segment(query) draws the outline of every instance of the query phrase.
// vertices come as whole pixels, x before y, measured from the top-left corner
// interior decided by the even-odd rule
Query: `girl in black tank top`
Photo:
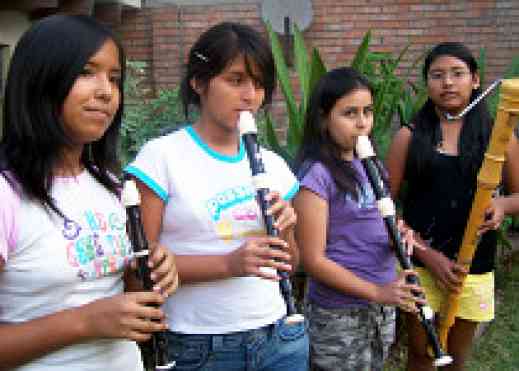
[[[424,62],[423,77],[426,82],[429,98],[413,119],[411,127],[401,128],[394,139],[387,156],[387,165],[392,196],[397,197],[402,181],[407,181],[407,190],[403,202],[403,218],[408,225],[427,241],[430,248],[423,250],[415,249],[415,264],[426,268],[434,286],[443,288],[443,295],[438,293],[438,301],[443,301],[449,291],[459,291],[461,287],[460,274],[466,270],[456,262],[477,185],[477,176],[491,133],[492,121],[484,100],[479,103],[461,119],[449,121],[444,118],[446,112],[455,116],[481,93],[477,64],[469,49],[458,43],[442,43],[432,49]],[[485,291],[485,303],[493,303],[493,278],[491,274],[482,275],[493,271],[495,259],[496,231],[506,214],[519,213],[519,142],[514,136],[510,143],[504,168],[504,177],[510,196],[495,198],[487,211],[488,217],[481,229],[482,234],[469,272],[471,280],[479,282],[473,289],[465,288],[465,294],[470,298],[475,297],[470,290]],[[463,370],[465,360],[468,356],[478,321],[493,316],[491,311],[475,315],[471,312],[475,307],[473,302],[462,300],[463,318],[458,317],[449,334],[448,352],[455,359],[449,370]],[[408,314],[406,319],[409,335],[408,370],[432,370],[431,359],[427,356],[425,333],[414,316]]]
[[[408,193],[404,201],[404,210],[403,217],[410,227],[420,234],[422,238],[428,242],[429,246],[441,252],[451,260],[456,260],[474,197],[476,185],[472,178],[464,177],[459,156],[433,151],[430,161],[430,176],[426,177],[427,181],[416,181],[416,179],[408,179]],[[478,245],[470,270],[470,274],[479,274],[489,272],[494,269],[496,240],[496,232],[492,230],[483,234]],[[414,258],[414,265],[424,267],[420,260]]]

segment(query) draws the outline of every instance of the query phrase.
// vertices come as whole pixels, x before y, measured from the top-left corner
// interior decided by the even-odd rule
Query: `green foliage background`
[[[393,131],[403,124],[408,123],[428,98],[426,88],[422,80],[414,81],[412,76],[421,76],[422,63],[427,50],[404,70],[401,66],[409,50],[409,44],[397,54],[371,51],[370,46],[372,34],[369,30],[364,36],[352,60],[349,64],[367,77],[374,87],[375,96],[373,136],[380,155],[383,159],[389,145]],[[257,119],[261,142],[283,157],[288,163],[292,164],[302,140],[305,114],[310,94],[319,78],[326,72],[327,68],[317,48],[308,49],[300,32],[295,26],[293,49],[294,70],[291,71],[286,62],[282,46],[276,33],[266,24],[267,32],[270,40],[275,62],[277,75],[287,113],[286,122],[277,123],[269,112],[259,112]],[[139,149],[146,141],[169,132],[186,122],[193,122],[196,118],[196,111],[187,121],[184,117],[178,88],[171,90],[160,90],[155,97],[148,97],[141,87],[146,64],[139,62],[129,62],[128,67],[128,75],[125,88],[126,108],[121,132],[120,153],[123,165],[133,159]],[[486,51],[481,48],[478,59],[482,87],[488,85],[486,79]],[[503,225],[500,241],[502,246],[509,247],[505,234],[509,227],[519,228],[519,220],[508,219]],[[508,78],[519,76],[519,54],[512,61],[503,77]],[[486,99],[490,109],[495,116],[499,94],[499,88]],[[299,91],[295,91],[292,86],[292,73],[298,80]]]

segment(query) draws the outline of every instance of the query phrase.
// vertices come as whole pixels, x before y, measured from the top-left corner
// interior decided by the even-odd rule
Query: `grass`
[[[519,254],[517,251],[506,258],[508,269],[498,269],[496,273],[496,286],[497,290],[496,299],[496,316],[494,321],[489,325],[480,338],[476,341],[471,359],[466,366],[466,371],[519,371],[519,311],[517,307],[519,303]],[[405,333],[393,350],[392,355],[386,364],[385,371],[405,371],[406,347]]]

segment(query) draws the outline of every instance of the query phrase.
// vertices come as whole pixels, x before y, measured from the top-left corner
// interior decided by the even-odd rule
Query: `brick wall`
[[[147,62],[149,67],[148,74],[149,83],[155,88],[171,88],[176,87],[181,77],[183,66],[186,60],[189,49],[200,34],[211,25],[227,20],[233,20],[252,25],[259,30],[264,31],[260,17],[258,4],[230,4],[232,5],[178,6],[165,6],[124,11],[122,23],[114,28],[119,33],[125,47],[129,59]]]
[[[487,82],[502,74],[514,55],[519,54],[519,0],[372,0],[359,6],[359,0],[313,0],[314,17],[311,26],[303,33],[307,44],[318,48],[329,68],[349,63],[367,29],[373,29],[372,50],[398,52],[410,41],[411,47],[403,67],[408,66],[428,48],[441,41],[462,41],[477,55],[480,47],[485,47],[487,54]],[[148,82],[152,88],[169,88],[177,86],[188,50],[199,34],[209,26],[224,20],[238,21],[249,24],[264,32],[260,11],[260,1],[253,3],[241,3],[237,0],[235,4],[206,5],[202,6],[184,5],[172,5],[128,11],[123,14],[122,24],[115,29],[120,32],[130,59],[146,61],[150,67],[147,72]]]

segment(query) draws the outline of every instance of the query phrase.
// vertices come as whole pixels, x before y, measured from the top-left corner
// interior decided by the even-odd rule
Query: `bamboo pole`
[[[474,199],[458,256],[457,263],[462,265],[469,271],[474,254],[479,241],[478,230],[484,219],[486,210],[490,205],[493,193],[501,181],[503,165],[505,161],[505,152],[516,123],[519,118],[519,79],[507,79],[502,82],[500,94],[500,98],[496,120],[491,135],[490,142],[477,178],[477,189]],[[442,310],[439,332],[440,342],[443,349],[447,349],[448,331],[454,324],[460,303],[460,294],[450,293],[445,310]],[[461,277],[463,286],[466,276]]]

